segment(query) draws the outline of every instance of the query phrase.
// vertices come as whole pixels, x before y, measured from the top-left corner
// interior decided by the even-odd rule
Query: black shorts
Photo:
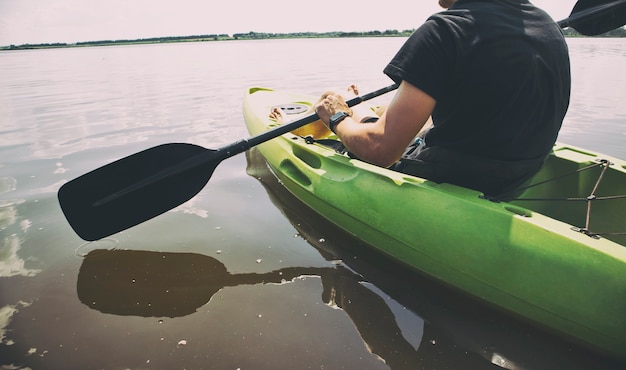
[[[522,185],[540,169],[545,158],[528,160],[507,161],[485,158],[466,153],[462,153],[442,147],[428,147],[422,139],[418,138],[415,142],[408,147],[400,161],[393,165],[391,169],[440,183],[450,183],[480,191],[487,195],[494,196],[513,191]]]

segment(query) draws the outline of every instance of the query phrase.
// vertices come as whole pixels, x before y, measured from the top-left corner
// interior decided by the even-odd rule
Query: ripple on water
[[[110,238],[106,238],[96,241],[86,242],[77,247],[75,251],[75,255],[79,257],[85,257],[91,252],[95,250],[99,250],[103,253],[107,253],[116,249],[120,242],[116,239]]]

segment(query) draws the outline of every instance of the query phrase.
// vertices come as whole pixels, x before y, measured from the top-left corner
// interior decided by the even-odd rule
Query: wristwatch
[[[334,114],[330,117],[329,123],[329,127],[332,132],[335,133],[335,129],[337,125],[347,117],[351,115],[347,112],[341,111]]]

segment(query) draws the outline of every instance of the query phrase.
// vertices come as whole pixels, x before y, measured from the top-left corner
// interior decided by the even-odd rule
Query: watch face
[[[343,112],[338,112],[334,114],[330,117],[329,123],[329,127],[332,132],[335,132],[335,129],[337,125],[347,117],[350,115],[346,112],[341,111]]]
[[[343,112],[338,112],[332,115],[330,119],[331,123],[332,122],[338,123],[339,122],[348,116],[349,116],[347,113],[342,111]]]

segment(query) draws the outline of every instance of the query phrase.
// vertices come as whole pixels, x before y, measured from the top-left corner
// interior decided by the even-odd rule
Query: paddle
[[[557,22],[561,28],[572,27],[580,33],[589,36],[598,35],[615,29],[624,25],[626,18],[626,0],[579,0],[574,7],[570,15],[567,19]]]
[[[207,149],[193,144],[173,143],[157,146],[118,160],[81,176],[63,185],[58,194],[60,205],[70,225],[81,238],[91,241],[108,236],[136,225],[165,212],[192,198],[203,188],[220,162],[245,150],[317,120],[317,115],[313,114],[256,136],[236,142],[218,149]],[[624,24],[626,0],[579,0],[569,18],[557,23],[562,27],[574,27],[582,33],[596,34],[605,32]],[[392,85],[347,101],[350,107],[396,89],[398,85]]]
[[[97,240],[134,226],[163,213],[181,204],[195,196],[205,185],[220,162],[255,146],[319,119],[316,113],[280,126],[274,129],[250,138],[238,141],[218,149],[207,149],[197,145],[181,143],[172,143],[156,146],[116,161],[85,174],[65,184],[60,188],[58,196],[61,207],[69,223],[77,234],[82,238],[89,241]],[[397,89],[398,85],[394,84],[351,99],[346,102],[350,107]]]

